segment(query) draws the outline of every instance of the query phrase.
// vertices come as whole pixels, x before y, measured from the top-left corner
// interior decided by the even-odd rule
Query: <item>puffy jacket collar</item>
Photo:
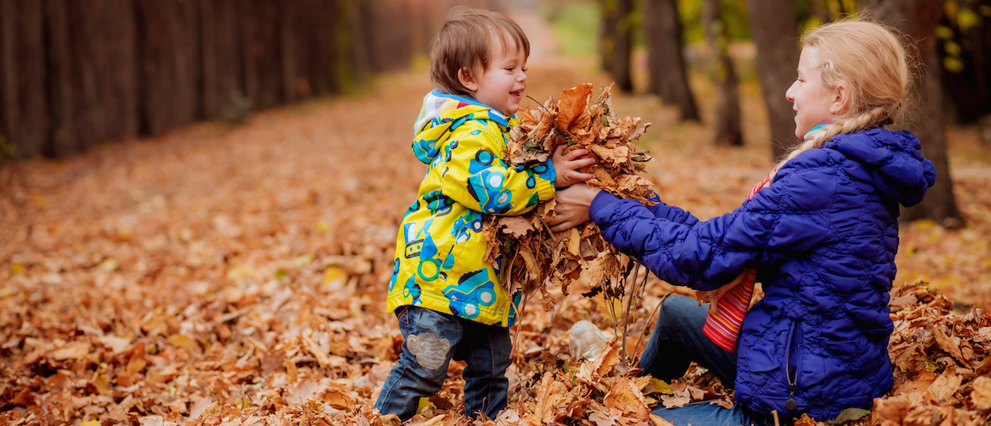
[[[444,144],[449,136],[449,131],[472,119],[492,121],[507,129],[510,125],[510,120],[499,112],[483,104],[472,98],[448,94],[435,89],[424,97],[423,105],[414,126],[415,137],[413,143],[413,150],[418,159],[426,164],[430,164],[439,152],[439,148]]]
[[[823,147],[837,150],[849,159],[864,165],[872,177],[877,189],[888,199],[907,207],[919,203],[923,198],[927,189],[935,183],[935,169],[933,163],[922,157],[920,141],[909,131],[894,132],[878,128],[854,133],[837,135],[832,140],[825,143]]]

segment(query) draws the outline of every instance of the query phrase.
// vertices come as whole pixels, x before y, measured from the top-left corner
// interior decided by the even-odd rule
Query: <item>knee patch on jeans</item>
[[[419,335],[409,335],[406,341],[406,346],[410,353],[414,355],[419,365],[430,370],[435,370],[443,366],[451,347],[451,345],[449,341],[433,333],[427,333]]]

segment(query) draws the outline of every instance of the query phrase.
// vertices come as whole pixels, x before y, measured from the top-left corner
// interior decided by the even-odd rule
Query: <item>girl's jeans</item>
[[[673,295],[665,300],[659,309],[657,322],[640,360],[641,375],[648,375],[666,381],[683,377],[692,360],[715,373],[728,388],[733,386],[737,372],[737,356],[715,345],[702,331],[709,305],[699,306],[698,302],[685,296]],[[666,409],[660,404],[653,413],[678,426],[690,424],[697,426],[775,425],[773,417],[748,411],[737,403],[730,410],[704,402]],[[782,418],[783,423],[787,423],[787,419]]]
[[[511,363],[512,344],[508,328],[497,325],[488,325],[414,306],[406,306],[396,310],[400,329],[405,339],[399,360],[385,381],[375,406],[381,414],[396,413],[404,423],[415,414],[421,397],[430,397],[440,389],[446,377],[450,359],[463,360],[467,364],[463,371],[464,384],[465,416],[475,417],[480,412],[493,419],[506,407],[509,383],[505,373]]]

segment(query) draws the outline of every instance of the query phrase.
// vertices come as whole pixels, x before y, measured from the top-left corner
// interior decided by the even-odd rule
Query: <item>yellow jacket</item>
[[[391,313],[400,306],[413,305],[487,324],[513,325],[520,296],[516,294],[511,299],[501,281],[500,269],[502,257],[494,264],[482,261],[488,244],[480,232],[484,215],[521,215],[533,209],[538,203],[555,197],[554,170],[550,161],[529,167],[513,167],[503,160],[507,157],[506,135],[512,124],[502,114],[470,98],[455,96],[435,90],[426,96],[415,126],[416,136],[412,144],[413,154],[430,167],[419,188],[417,200],[405,212],[398,235],[393,275],[390,280],[387,310]]]

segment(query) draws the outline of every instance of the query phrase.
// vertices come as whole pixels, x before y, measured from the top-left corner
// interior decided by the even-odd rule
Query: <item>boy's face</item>
[[[468,78],[463,78],[462,83],[467,89],[473,92],[475,99],[481,103],[497,110],[508,117],[517,111],[526,88],[526,57],[523,50],[511,45],[505,48],[497,37],[493,37],[495,44],[492,51],[493,55],[486,69],[476,67]]]

